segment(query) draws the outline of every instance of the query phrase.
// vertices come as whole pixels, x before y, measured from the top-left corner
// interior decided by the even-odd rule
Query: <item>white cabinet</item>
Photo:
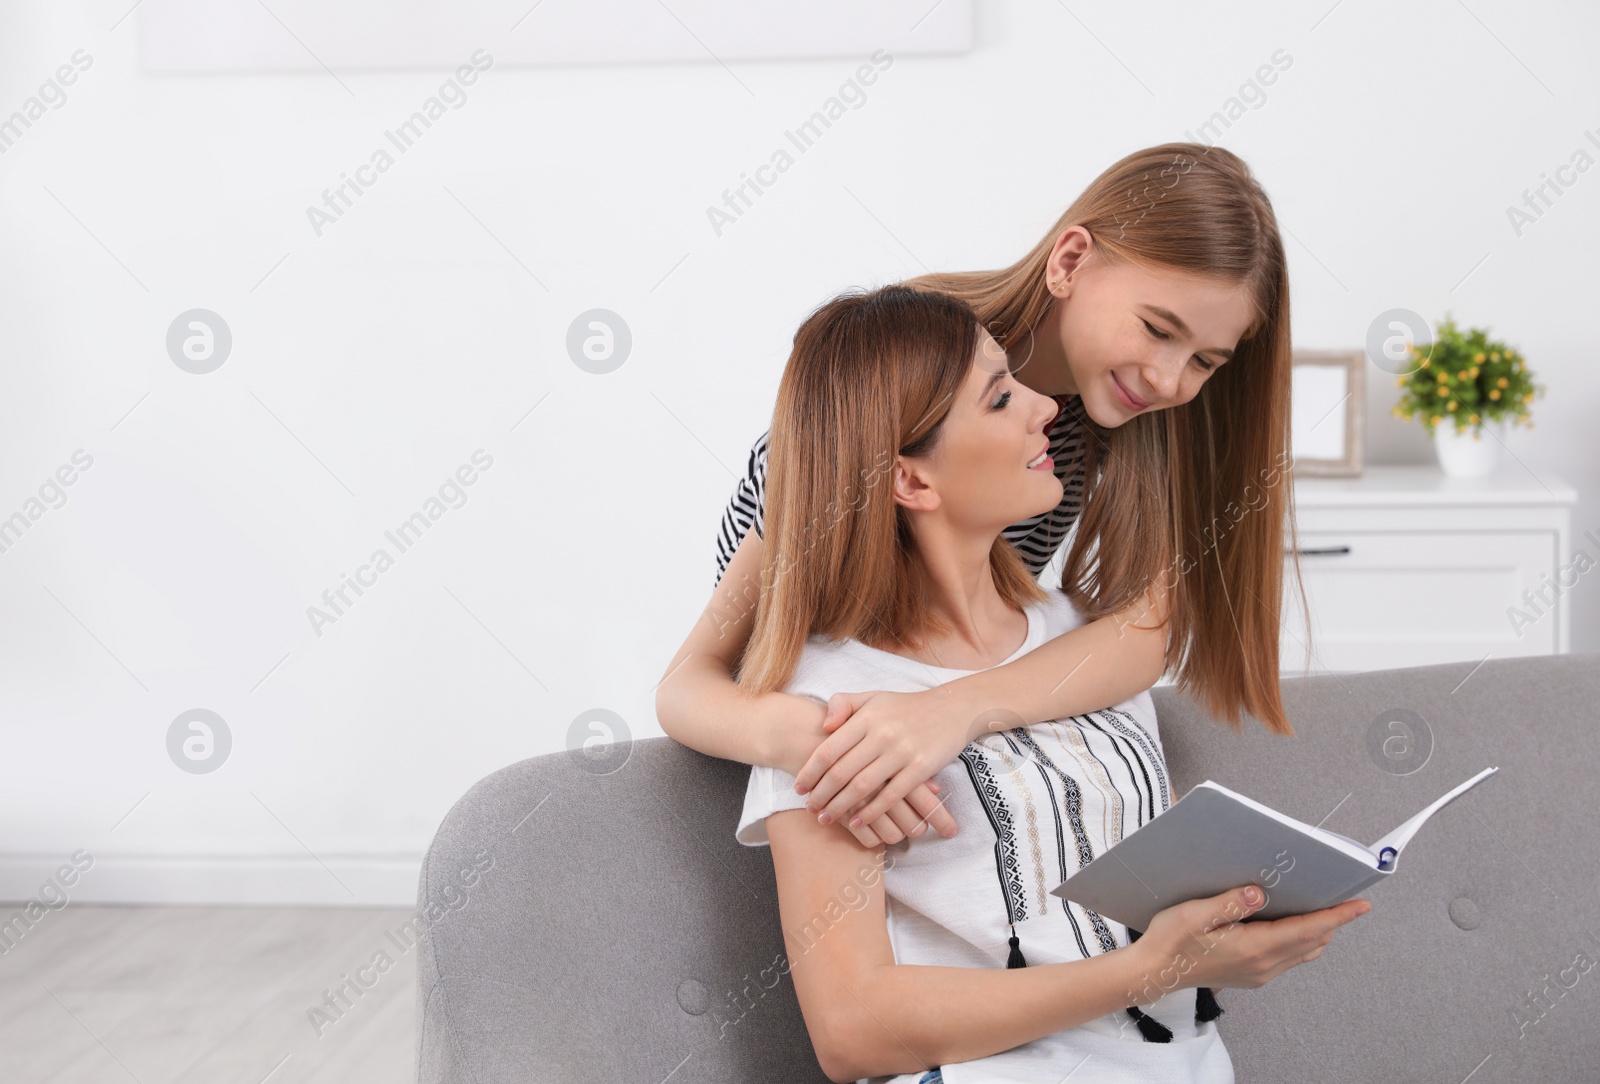
[[[1355,478],[1298,478],[1294,483],[1300,567],[1310,611],[1309,633],[1287,553],[1279,665],[1284,674],[1371,670],[1568,651],[1567,591],[1572,586],[1570,526],[1575,490],[1557,478],[1510,462],[1486,479],[1449,478],[1435,467],[1375,465]]]

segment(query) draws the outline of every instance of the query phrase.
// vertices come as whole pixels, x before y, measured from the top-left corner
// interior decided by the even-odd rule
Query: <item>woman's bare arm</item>
[[[762,559],[762,541],[751,529],[740,543],[708,605],[671,662],[656,691],[656,712],[664,732],[682,744],[708,755],[747,764],[773,766],[794,775],[826,736],[822,728],[824,709],[813,701],[777,691],[752,698],[741,692],[731,676],[753,630]],[[956,834],[956,822],[931,790],[921,781],[857,826],[846,828],[862,845],[873,846],[922,834],[929,825],[945,837]]]
[[[1011,969],[896,964],[887,930],[883,875],[885,851],[865,852],[846,837],[820,825],[802,810],[780,810],[766,819],[777,879],[780,915],[792,978],[812,1043],[825,1075],[842,1084],[864,1077],[907,1073],[988,1056],[1156,997],[1166,990],[1149,991],[1144,957],[1124,949],[1070,962]]]
[[[783,809],[766,817],[791,978],[820,1064],[830,1079],[845,1084],[860,1078],[908,1073],[989,1056],[1137,1004],[1147,1004],[1172,991],[1197,986],[1258,988],[1286,970],[1317,958],[1337,928],[1370,911],[1367,900],[1351,900],[1308,914],[1246,924],[1240,921],[1262,898],[1247,900],[1242,889],[1181,903],[1157,913],[1138,942],[1079,960],[1014,968],[979,968],[897,964],[888,935],[884,883],[885,851],[865,852],[800,810]]]

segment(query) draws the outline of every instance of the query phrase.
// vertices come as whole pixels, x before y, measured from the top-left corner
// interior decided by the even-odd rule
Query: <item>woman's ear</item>
[[[940,497],[924,476],[920,465],[904,456],[899,456],[893,469],[892,487],[891,492],[896,503],[907,508],[920,511],[930,511],[939,507]]]

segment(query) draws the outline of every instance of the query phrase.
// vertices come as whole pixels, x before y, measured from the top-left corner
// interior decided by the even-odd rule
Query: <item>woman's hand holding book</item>
[[[1279,919],[1244,923],[1242,919],[1265,903],[1261,888],[1250,884],[1215,896],[1190,900],[1157,912],[1146,930],[1125,950],[1142,959],[1138,969],[1146,988],[1137,1001],[1145,1004],[1175,989],[1202,986],[1213,988],[1259,988],[1294,966],[1317,959],[1338,928],[1371,911],[1370,901],[1352,898],[1325,909]]]

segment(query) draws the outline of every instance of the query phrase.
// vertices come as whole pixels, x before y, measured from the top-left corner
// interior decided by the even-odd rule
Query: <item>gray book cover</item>
[[[1142,932],[1156,913],[1180,902],[1211,896],[1254,882],[1267,894],[1264,906],[1244,920],[1274,919],[1326,908],[1347,899],[1394,873],[1402,848],[1433,813],[1498,769],[1490,766],[1454,789],[1369,847],[1328,830],[1304,824],[1209,780],[1196,786],[1171,807],[1085,865],[1050,892]]]

